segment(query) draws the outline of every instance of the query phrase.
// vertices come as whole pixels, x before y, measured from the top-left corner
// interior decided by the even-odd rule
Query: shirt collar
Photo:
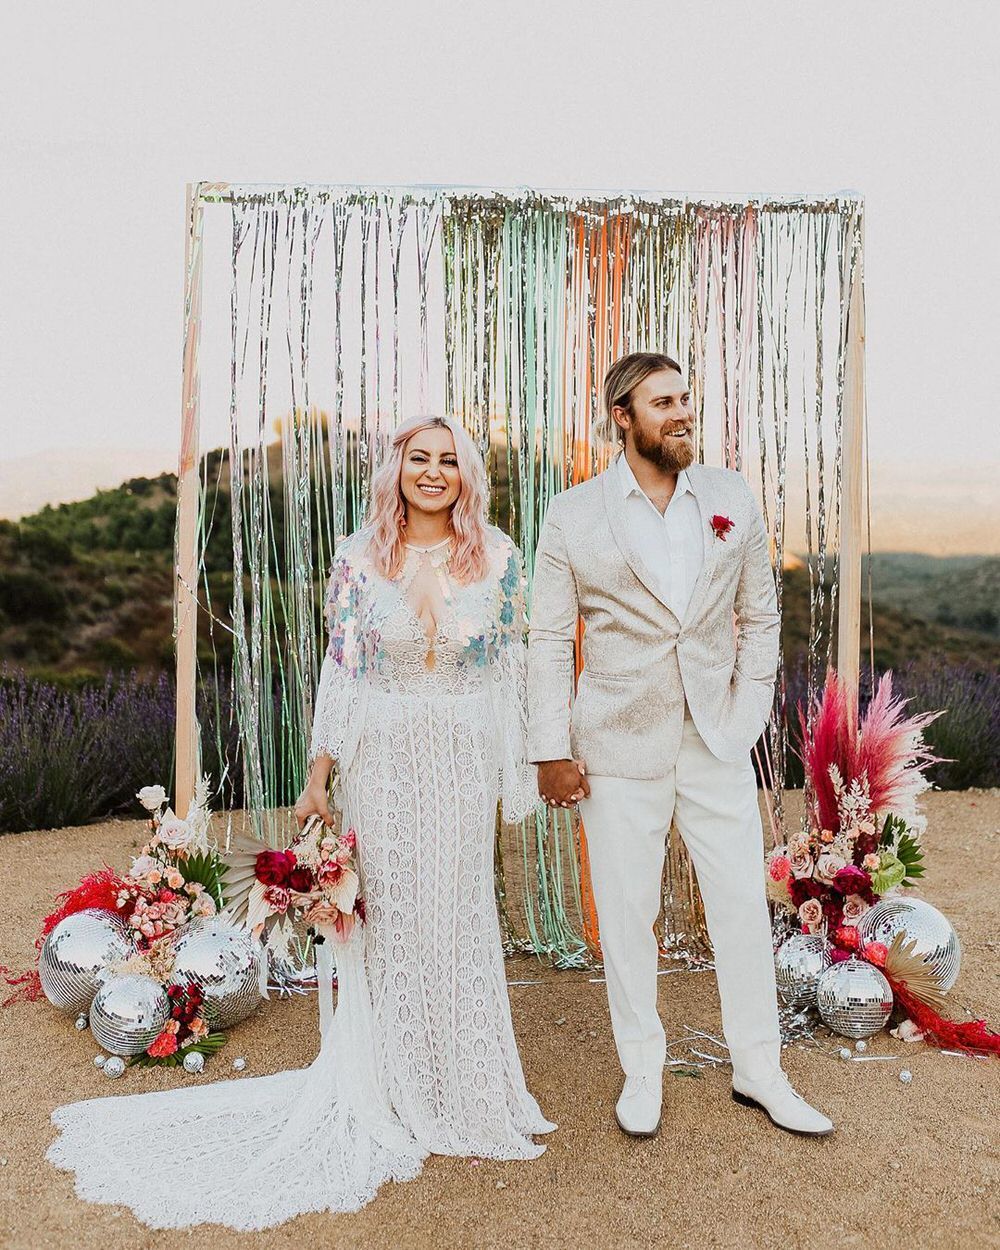
[[[644,494],[636,479],[624,453],[623,451],[618,456],[619,475],[624,497],[628,498],[632,493]],[[692,487],[687,469],[678,472],[676,493],[694,493]]]

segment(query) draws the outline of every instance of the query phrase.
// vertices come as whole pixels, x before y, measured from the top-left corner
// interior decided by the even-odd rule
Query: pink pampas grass
[[[838,784],[848,787],[856,781],[866,789],[872,813],[892,811],[906,818],[916,814],[916,797],[929,786],[921,770],[939,760],[923,742],[923,731],[941,712],[904,716],[906,700],[893,694],[892,673],[881,676],[875,694],[859,725],[855,701],[836,672],[830,669],[821,698],[815,701],[808,717],[800,705],[801,757],[813,796],[812,805],[815,828],[839,831]]]

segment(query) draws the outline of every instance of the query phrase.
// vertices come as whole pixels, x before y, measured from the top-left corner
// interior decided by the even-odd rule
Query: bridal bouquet
[[[329,926],[338,940],[346,941],[351,935],[356,922],[364,923],[365,909],[356,862],[356,835],[352,829],[340,835],[314,817],[286,850],[258,849],[253,857],[253,878],[246,904],[246,926],[255,933],[278,926],[282,928],[287,919],[299,919],[310,927]]]
[[[861,721],[843,682],[832,671],[809,717],[799,710],[808,805],[802,828],[767,856],[767,886],[770,899],[795,913],[805,933],[826,932],[836,949],[838,932],[852,928],[876,901],[917,883],[924,871],[920,838],[927,821],[918,811],[918,796],[929,787],[923,770],[937,759],[923,742],[923,730],[940,712],[904,716],[904,700],[893,694],[891,673],[884,674]],[[847,946],[837,957],[847,958]]]

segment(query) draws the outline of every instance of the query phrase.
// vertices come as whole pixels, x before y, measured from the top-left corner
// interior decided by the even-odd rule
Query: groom
[[[750,752],[771,713],[779,640],[779,619],[764,524],[751,491],[740,473],[695,464],[691,397],[680,366],[665,354],[635,353],[617,360],[606,376],[603,391],[608,437],[616,433],[623,451],[605,472],[555,497],[548,508],[535,561],[529,646],[529,758],[538,765],[538,792],[551,807],[578,803],[586,834],[614,1036],[625,1079],[615,1116],[624,1133],[651,1138],[660,1128],[665,1035],[657,1010],[657,944],[653,927],[659,911],[666,836],[673,817],[695,866],[714,949],[724,1030],[733,1063],[733,1099],[764,1110],[778,1127],[809,1135],[828,1135],[834,1125],[793,1091],[780,1066],[780,1039],[769,916],[765,899],[762,829]],[[574,695],[574,646],[578,617],[584,618],[584,668]]]

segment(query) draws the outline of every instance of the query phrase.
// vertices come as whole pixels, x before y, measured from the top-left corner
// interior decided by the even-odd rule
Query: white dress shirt
[[[662,514],[640,487],[623,451],[619,456],[618,469],[626,502],[626,516],[629,533],[635,551],[653,575],[665,601],[678,618],[682,620],[704,561],[704,536],[700,509],[686,470],[678,474],[675,492]]]

